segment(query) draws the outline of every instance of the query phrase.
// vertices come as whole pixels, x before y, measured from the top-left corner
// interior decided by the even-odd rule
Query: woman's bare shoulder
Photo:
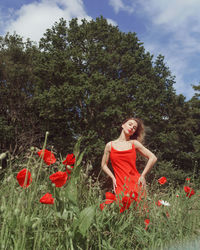
[[[138,140],[134,139],[135,140],[130,140],[131,143],[134,144],[134,145],[136,148],[141,146],[142,145]]]
[[[105,147],[106,152],[107,151],[111,151],[111,141],[107,143]]]

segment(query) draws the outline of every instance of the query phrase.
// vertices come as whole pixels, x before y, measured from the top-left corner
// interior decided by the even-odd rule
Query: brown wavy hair
[[[121,127],[121,132],[122,130],[122,125],[128,121],[130,120],[134,120],[136,121],[138,125],[136,130],[134,134],[129,138],[131,139],[135,139],[142,143],[144,141],[145,133],[144,125],[143,121],[139,118],[130,117],[128,118],[127,118],[122,122]]]

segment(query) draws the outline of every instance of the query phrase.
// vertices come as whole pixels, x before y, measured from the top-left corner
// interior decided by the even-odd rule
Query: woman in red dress
[[[138,196],[140,196],[139,200],[144,193],[146,188],[146,182],[145,178],[147,174],[153,166],[157,160],[156,156],[152,152],[142,145],[142,140],[144,136],[144,127],[143,123],[140,119],[136,118],[127,118],[122,124],[121,129],[121,133],[118,139],[107,143],[105,147],[104,154],[102,158],[102,163],[101,165],[104,172],[111,178],[113,183],[113,188],[117,198],[121,193],[121,197],[126,196],[130,197],[133,193],[136,201]],[[136,166],[136,152],[138,152],[142,155],[148,159],[145,168],[141,174],[137,171]],[[109,159],[110,159],[114,173],[109,169],[108,164]]]

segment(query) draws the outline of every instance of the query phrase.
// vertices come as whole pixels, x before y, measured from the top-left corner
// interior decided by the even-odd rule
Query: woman
[[[122,123],[121,128],[121,133],[118,139],[107,143],[105,147],[104,154],[102,158],[102,163],[101,165],[104,172],[112,179],[114,191],[117,197],[120,194],[124,195],[133,193],[137,195],[142,195],[146,188],[146,182],[145,178],[147,174],[153,166],[157,160],[156,156],[150,151],[141,144],[141,142],[144,136],[144,127],[143,123],[140,119],[136,118],[128,118]],[[145,167],[141,175],[139,173],[136,168],[136,152],[138,152],[142,155],[148,159]],[[110,158],[114,173],[114,175],[108,167],[108,162]]]

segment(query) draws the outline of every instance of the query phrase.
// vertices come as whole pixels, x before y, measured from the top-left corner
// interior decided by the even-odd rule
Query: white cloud
[[[114,26],[117,26],[117,22],[114,21],[114,20],[107,18],[108,25],[109,24],[110,24]]]
[[[184,78],[185,74],[185,73],[190,74],[191,74],[194,69],[192,66],[192,68],[188,66],[189,62],[188,61],[188,55],[184,53],[178,48],[174,48],[174,44],[173,43],[165,45],[163,45],[163,43],[156,39],[155,40],[151,39],[147,39],[147,40],[144,44],[146,51],[150,51],[150,53],[154,55],[154,61],[158,55],[158,54],[162,54],[165,58],[164,62],[171,72],[171,76],[175,76],[175,83],[174,87],[176,90],[177,94],[182,94],[188,98],[190,99],[193,96],[194,92],[193,88],[192,88],[191,84],[197,84],[196,79],[193,79],[193,81],[188,83]]]
[[[155,24],[161,24],[169,26],[170,29],[173,29],[183,25],[184,24],[193,19],[197,21],[199,24],[199,15],[200,1],[198,0],[167,0],[169,1],[163,0],[158,1],[156,0],[142,0],[140,3],[142,4],[143,8],[147,12],[152,16],[152,19]]]
[[[200,5],[200,0],[125,0],[109,0],[109,3],[113,8],[117,15],[120,11],[124,11],[130,14],[134,12],[145,20],[146,32],[143,32],[140,38],[144,43],[144,47],[152,54],[154,54],[154,59],[159,54],[165,55],[165,62],[174,76],[175,74],[176,80],[175,87],[178,94],[183,93],[187,98],[191,98],[194,92],[191,84],[197,84],[200,80],[196,81],[199,75],[200,76],[198,66],[193,59],[196,55],[200,55],[200,19],[199,15]],[[189,78],[191,82],[187,82]]]
[[[154,0],[143,0],[141,3],[144,10],[149,16],[155,29],[159,30],[160,34],[167,33],[172,36],[173,41],[175,41],[175,45],[179,44],[185,51],[190,53],[200,51],[200,46],[199,42],[200,34],[200,20],[199,16],[200,2],[199,0],[167,0],[169,1],[161,0],[160,1]]]
[[[83,4],[82,0],[43,0],[40,2],[36,2],[36,1],[26,5],[23,5],[20,9],[16,11],[14,19],[10,19],[5,23],[6,29],[5,27],[5,32],[13,33],[14,31],[25,38],[29,38],[34,41],[38,42],[43,35],[47,28],[51,28],[54,23],[63,17],[65,20],[70,21],[73,17],[77,17],[79,21],[84,18],[90,21],[92,18],[86,14]]]
[[[194,92],[190,84],[197,84],[196,80],[200,74],[198,73],[198,65],[195,63],[193,58],[200,54],[200,20],[199,16],[200,2],[199,0],[158,0],[141,0],[138,4],[139,8],[138,13],[143,14],[148,21],[147,25],[148,35],[143,35],[144,46],[152,53],[155,55],[161,54],[165,56],[165,60],[171,71],[176,77],[176,82],[175,87],[178,94],[183,93],[187,98],[191,98]],[[190,82],[187,81],[191,78]]]
[[[129,4],[125,4],[124,1],[125,0],[109,0],[109,5],[111,5],[114,9],[115,13],[118,13],[120,11],[125,11],[129,13],[133,13],[134,11],[134,2],[129,0]]]

